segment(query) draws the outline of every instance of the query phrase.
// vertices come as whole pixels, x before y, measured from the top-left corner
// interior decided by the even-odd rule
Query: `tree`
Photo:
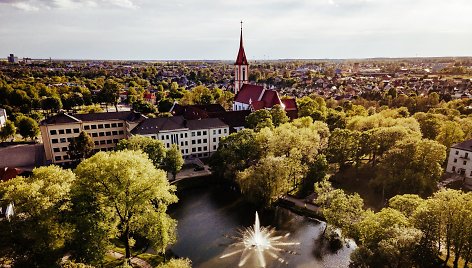
[[[85,158],[88,158],[92,154],[94,147],[94,142],[90,135],[88,134],[84,131],[82,131],[79,135],[79,136],[72,139],[70,143],[68,153],[70,157],[70,159],[75,160],[81,160]]]
[[[51,112],[56,112],[62,108],[62,103],[60,98],[56,96],[52,96],[54,97],[47,97],[42,99],[41,102],[41,108],[44,110],[48,110]]]
[[[166,155],[163,161],[164,170],[165,170],[173,175],[173,179],[175,180],[177,174],[181,169],[184,163],[184,161],[181,152],[176,144],[172,144],[170,148],[167,150]]]
[[[151,137],[137,136],[133,136],[128,139],[123,139],[116,145],[116,150],[136,150],[134,151],[140,150],[147,154],[149,158],[153,163],[156,168],[161,168],[166,154],[166,151],[162,141],[150,138]]]
[[[16,130],[15,126],[13,122],[9,120],[8,119],[5,123],[5,124],[0,130],[0,140],[3,141],[7,140],[8,138],[12,138],[16,134]]]
[[[31,118],[26,116],[21,116],[17,118],[17,123],[16,123],[18,131],[18,132],[24,139],[28,138],[32,139],[36,137],[39,133],[39,127],[37,122]]]
[[[70,193],[75,177],[72,171],[63,169],[57,166],[48,166],[34,169],[31,177],[27,178],[19,176],[9,181],[0,183],[0,199],[6,203],[15,203],[15,214],[10,221],[0,221],[0,228],[4,231],[0,240],[0,256],[12,259],[15,267],[54,267],[57,260],[62,257],[65,252],[65,247],[69,240],[73,229],[65,220],[65,215],[70,205]]]
[[[345,168],[348,162],[355,160],[357,152],[359,148],[358,142],[360,133],[346,129],[338,129],[340,128],[334,130],[329,138],[327,153],[328,160],[332,163],[338,163],[341,169]]]
[[[279,105],[274,105],[270,111],[272,121],[274,126],[277,127],[280,125],[281,125],[288,122],[289,120],[288,116],[287,116],[285,111],[283,107]]]
[[[82,192],[87,191],[94,196],[98,207],[108,212],[111,220],[104,222],[97,222],[97,224],[109,225],[116,232],[111,232],[109,236],[121,237],[124,243],[126,261],[130,266],[131,248],[131,240],[133,235],[138,235],[147,239],[152,247],[159,252],[163,252],[167,246],[175,241],[175,230],[176,222],[166,214],[167,206],[178,201],[174,193],[175,187],[170,186],[164,172],[155,168],[153,164],[143,152],[123,150],[116,152],[100,152],[90,158],[83,161],[76,169],[78,191]],[[82,205],[86,207],[87,203]]]
[[[247,127],[256,130],[254,131],[258,131],[265,127],[272,128],[273,128],[272,116],[270,112],[269,111],[265,109],[261,109],[254,112],[253,112],[246,117],[246,123]]]
[[[159,264],[156,268],[191,268],[191,260],[187,258],[184,259],[180,258],[178,259],[172,259],[165,263],[163,263]]]
[[[115,81],[111,79],[107,79],[102,89],[99,94],[100,98],[100,100],[106,104],[106,109],[108,113],[108,104],[113,104],[115,107],[116,111],[118,111],[117,105],[119,100],[121,88],[121,85]]]
[[[140,113],[147,114],[152,113],[156,113],[157,111],[157,110],[156,106],[148,102],[142,100],[138,100],[138,101],[133,102],[133,110]]]
[[[298,114],[300,118],[301,117],[309,116],[313,118],[313,120],[325,121],[327,114],[327,109],[326,104],[323,98],[319,97],[314,97],[314,98],[307,96],[297,99]]]
[[[437,137],[436,136],[436,141],[437,141],[444,145],[449,150],[450,147],[454,144],[463,141],[465,135],[461,127],[458,123],[451,121],[445,121],[444,123],[443,121]]]

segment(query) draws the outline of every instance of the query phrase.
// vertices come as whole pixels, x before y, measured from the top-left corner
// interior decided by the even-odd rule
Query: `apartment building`
[[[1,108],[0,109],[0,129],[5,126],[5,125],[7,118],[7,114],[5,109]]]
[[[184,158],[191,156],[202,157],[207,157],[217,150],[221,138],[229,135],[229,126],[218,118],[211,118],[187,120],[182,116],[175,116],[164,118],[149,118],[143,121],[131,131],[131,134],[146,136],[155,139],[161,140],[166,148],[170,148],[172,144],[178,145]]]
[[[87,132],[92,138],[95,144],[94,152],[113,150],[119,140],[129,137],[131,130],[135,127],[142,121],[147,118],[141,115],[141,114],[129,111],[123,112],[98,113],[82,114],[59,114],[42,121],[40,125],[41,134],[44,146],[46,158],[49,163],[60,164],[66,163],[70,161],[68,153],[68,147],[71,140],[79,135],[83,131]]]
[[[472,155],[472,140],[468,140],[461,143],[456,144],[451,146],[447,165],[446,172],[459,174],[463,176],[466,183],[472,185],[472,163],[471,159]]]

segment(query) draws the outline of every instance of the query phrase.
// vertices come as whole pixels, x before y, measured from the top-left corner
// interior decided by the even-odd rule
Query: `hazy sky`
[[[244,20],[244,34],[246,53],[249,59],[310,58],[353,58],[376,57],[431,56],[472,56],[472,0],[0,0],[0,58],[14,52],[18,57],[47,58],[104,59],[236,59],[238,45],[240,20]]]

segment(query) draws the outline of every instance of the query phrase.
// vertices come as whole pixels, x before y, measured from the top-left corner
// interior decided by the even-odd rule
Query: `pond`
[[[171,247],[172,252],[179,257],[187,257],[191,259],[194,267],[238,267],[241,254],[236,254],[226,258],[219,258],[230,250],[229,245],[233,242],[227,237],[237,234],[237,229],[254,225],[256,209],[242,200],[241,196],[224,186],[210,186],[203,188],[188,189],[178,192],[179,202],[170,209],[170,213],[173,218],[178,220],[178,242]],[[278,233],[283,234],[290,233],[288,240],[301,243],[293,248],[296,254],[278,253],[288,264],[283,264],[271,257],[266,257],[267,267],[347,267],[349,263],[349,257],[355,246],[354,242],[349,242],[342,248],[334,252],[330,250],[327,242],[319,239],[326,223],[298,215],[285,208],[278,207],[273,211],[267,211],[259,212],[261,226],[270,226],[275,227]],[[254,267],[248,264],[242,267]]]

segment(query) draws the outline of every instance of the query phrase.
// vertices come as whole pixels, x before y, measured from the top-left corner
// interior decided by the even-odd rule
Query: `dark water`
[[[225,235],[235,234],[237,228],[252,226],[254,224],[255,208],[241,200],[240,196],[221,186],[212,186],[208,187],[186,190],[179,193],[179,203],[170,210],[171,216],[178,220],[178,241],[171,249],[178,257],[187,257],[191,259],[194,267],[238,267],[240,254],[222,259],[218,257],[233,250],[227,246],[232,243]],[[296,241],[301,244],[292,248],[298,254],[294,255],[286,253],[278,254],[289,263],[281,264],[270,257],[266,257],[267,267],[347,267],[349,262],[349,256],[355,246],[351,243],[335,252],[329,250],[326,242],[320,242],[319,237],[324,228],[324,223],[301,216],[283,208],[278,208],[273,212],[259,212],[261,226],[273,226],[282,234],[289,232],[291,241]],[[254,267],[254,263],[243,266],[245,267]]]

